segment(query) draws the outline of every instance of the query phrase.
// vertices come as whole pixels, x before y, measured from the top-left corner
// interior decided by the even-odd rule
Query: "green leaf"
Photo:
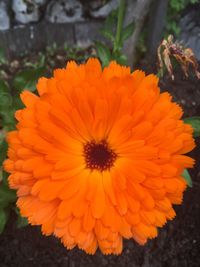
[[[16,74],[15,78],[14,76],[13,85],[14,87],[21,92],[23,90],[28,90],[32,92],[36,90],[36,84],[39,78],[43,75],[45,70],[44,67],[39,67],[41,68],[35,69],[24,70]]]
[[[100,28],[100,33],[106,38],[112,42],[116,41],[115,40],[115,37],[113,33],[112,29],[106,28],[102,28],[101,30]]]
[[[103,28],[100,29],[100,33],[106,38],[112,42],[116,41],[115,40],[115,33],[117,21],[118,11],[118,9],[114,10],[107,16],[107,17],[104,23],[104,24]]]
[[[4,129],[1,129],[0,132],[0,147],[5,138],[6,133],[2,130]]]
[[[0,92],[9,92],[9,90],[8,86],[4,80],[0,80]]]
[[[16,221],[17,227],[18,228],[22,228],[28,225],[29,224],[27,218],[23,217],[22,217],[19,215],[18,214],[17,223]]]
[[[105,28],[112,28],[116,25],[118,13],[118,8],[114,10],[107,16],[107,17],[105,21]]]
[[[2,183],[6,185],[8,188],[8,178],[9,174],[3,170],[1,170],[1,172],[0,177],[1,175],[0,180],[2,180]]]
[[[16,225],[17,223],[17,228],[21,228],[27,226],[29,224],[27,218],[21,216],[19,209],[16,207],[15,206],[15,211],[17,215],[17,220]]]
[[[9,109],[9,108],[12,104],[12,98],[10,94],[2,93],[4,94],[0,93],[0,110],[2,110]]]
[[[1,112],[5,110],[9,110],[11,108],[12,104],[12,96],[11,96],[9,88],[6,82],[2,80],[0,80],[0,115],[1,113]]]
[[[192,187],[192,180],[190,175],[187,169],[186,168],[182,174],[183,177],[187,183],[189,187]]]
[[[9,109],[12,104],[12,97],[10,93],[8,85],[4,82],[6,81],[0,80],[0,111],[5,109]]]
[[[6,207],[11,203],[16,201],[16,193],[15,191],[10,189],[6,184],[2,183],[0,185],[0,208],[2,208]]]
[[[7,220],[7,215],[5,211],[3,211],[5,210],[1,208],[0,211],[0,235],[2,233],[5,227]]]
[[[107,66],[109,64],[111,57],[111,53],[108,47],[102,43],[97,41],[95,43],[98,57],[99,57],[102,63],[103,67]]]
[[[5,129],[6,130],[8,131],[13,130],[15,129],[16,121],[14,115],[15,111],[12,109],[8,109],[10,110],[3,110],[0,112],[2,119],[2,125]]]
[[[15,95],[13,98],[13,107],[15,111],[21,109],[25,108],[25,106],[22,101],[20,97],[20,95]]]
[[[39,68],[40,67],[44,67],[46,58],[46,55],[42,54],[40,54],[40,59],[38,63]]]
[[[122,65],[127,65],[127,56],[123,54],[122,54],[119,52],[118,52],[114,54],[112,58],[112,59],[116,60],[116,62]]]
[[[193,127],[194,131],[193,133],[194,137],[199,137],[200,135],[200,116],[195,116],[193,117],[185,118],[184,121],[186,124],[189,124]]]
[[[4,64],[7,63],[7,59],[4,51],[1,47],[0,50],[0,64]]]
[[[8,146],[6,140],[4,139],[0,144],[0,166],[1,166],[3,162],[6,158],[7,154],[7,150]]]
[[[121,42],[123,46],[123,42],[129,38],[133,34],[134,30],[134,23],[135,22],[131,23],[124,28],[121,34],[122,34],[121,37]]]

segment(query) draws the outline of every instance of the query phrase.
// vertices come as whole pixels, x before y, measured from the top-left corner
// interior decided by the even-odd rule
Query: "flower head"
[[[17,204],[22,215],[26,217],[32,225],[41,225],[43,234],[53,234],[60,238],[66,247],[70,249],[76,246],[91,254],[95,253],[98,246],[104,254],[114,253],[119,254],[122,250],[122,238],[133,239],[142,245],[150,238],[157,237],[157,227],[163,226],[167,220],[174,219],[175,213],[172,204],[181,204],[186,184],[181,175],[184,169],[193,167],[193,159],[182,154],[189,152],[194,148],[194,142],[192,136],[192,128],[181,120],[182,112],[181,108],[171,101],[171,96],[167,93],[160,93],[157,76],[151,75],[146,76],[142,71],[130,72],[129,68],[120,66],[113,62],[102,71],[99,61],[91,58],[87,63],[79,66],[74,62],[68,63],[66,69],[56,69],[53,78],[41,78],[37,86],[39,97],[27,91],[22,92],[21,98],[26,107],[16,112],[17,130],[9,133],[7,139],[9,144],[8,157],[4,164],[5,170],[10,173],[9,180],[10,187],[17,190],[18,199]]]

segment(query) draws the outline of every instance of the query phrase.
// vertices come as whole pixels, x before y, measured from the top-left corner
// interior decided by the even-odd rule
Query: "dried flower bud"
[[[188,77],[189,75],[189,69],[191,65],[197,78],[200,79],[200,73],[198,70],[198,63],[196,58],[191,48],[184,48],[180,43],[176,42],[174,42],[173,37],[172,35],[169,35],[167,39],[164,39],[161,43],[158,48],[157,55],[158,53],[159,66],[161,74],[162,75],[163,75],[164,69],[166,66],[168,72],[173,80],[174,80],[172,58],[175,58],[176,60],[180,65],[183,71],[185,76]]]

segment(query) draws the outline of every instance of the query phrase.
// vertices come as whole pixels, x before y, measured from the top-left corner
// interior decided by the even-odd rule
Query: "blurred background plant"
[[[112,11],[105,21],[104,25],[100,31],[107,41],[109,45],[109,46],[105,43],[98,41],[95,42],[96,50],[97,50],[97,54],[101,61],[103,66],[104,67],[108,65],[110,61],[114,60],[120,64],[126,65],[127,63],[127,57],[123,52],[122,50],[124,42],[133,34],[134,28],[134,22],[132,22],[128,25],[125,27],[123,27],[124,18],[125,12],[125,0],[121,0],[118,9]]]
[[[90,57],[98,57],[101,61],[103,67],[107,66],[110,61],[114,60],[123,65],[128,65],[128,58],[123,48],[127,40],[135,41],[137,45],[134,57],[138,59],[148,51],[146,44],[148,32],[146,25],[147,21],[146,14],[143,14],[144,18],[138,29],[135,21],[131,21],[127,24],[124,24],[126,9],[126,0],[120,0],[118,8],[113,10],[107,17],[103,26],[100,31],[104,39],[100,41],[95,41],[94,45],[91,45],[86,48],[78,46],[70,46],[65,44],[61,50],[55,43],[38,53],[32,53],[28,54],[8,60],[5,55],[4,50],[0,49],[0,233],[2,232],[12,210],[17,214],[17,226],[20,227],[27,225],[27,221],[21,217],[18,210],[15,205],[16,199],[16,195],[15,191],[9,189],[7,178],[7,174],[2,168],[2,164],[7,155],[6,133],[11,130],[15,130],[16,122],[14,115],[16,110],[23,108],[20,98],[20,93],[25,89],[35,93],[38,78],[44,75],[49,77],[53,70],[58,67],[65,67],[66,61],[75,60],[80,63],[86,60]],[[199,78],[198,65],[194,57],[192,50],[188,48],[190,53],[185,53],[185,48],[168,36],[160,45],[158,50],[159,66],[162,72],[158,71],[158,75],[167,75],[167,69],[173,78],[173,71],[177,65],[174,59],[178,60],[187,76],[190,76],[189,65],[192,65],[198,78]],[[193,4],[197,2],[196,0],[170,0],[167,15],[166,31],[162,35],[172,33],[178,35],[179,31],[176,24],[177,15],[189,4]],[[185,122],[191,124],[194,129],[194,137],[200,136],[200,117],[196,116],[191,118],[186,118]],[[192,181],[189,173],[186,169],[183,174],[189,186],[192,186]]]

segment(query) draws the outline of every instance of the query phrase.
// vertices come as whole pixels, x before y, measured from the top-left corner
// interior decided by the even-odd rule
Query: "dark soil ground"
[[[119,256],[104,256],[98,251],[94,256],[86,255],[83,251],[76,249],[68,252],[57,239],[52,236],[48,237],[42,236],[39,228],[28,226],[17,230],[14,216],[10,220],[4,232],[0,237],[0,266],[3,267],[94,267],[141,267],[200,267],[200,147],[199,145],[191,154],[196,160],[196,164],[195,169],[190,172],[193,179],[193,188],[188,188],[184,196],[184,200],[182,205],[176,207],[177,216],[172,222],[168,222],[166,226],[159,230],[158,238],[150,241],[144,247],[138,246],[133,240],[124,241],[124,248],[123,253]],[[195,78],[185,79],[179,70],[175,75],[175,81],[171,81],[167,75],[160,83],[162,90],[168,90],[174,97],[174,99],[182,105],[185,111],[185,116],[200,115],[200,82]],[[200,145],[200,139],[196,144]]]

